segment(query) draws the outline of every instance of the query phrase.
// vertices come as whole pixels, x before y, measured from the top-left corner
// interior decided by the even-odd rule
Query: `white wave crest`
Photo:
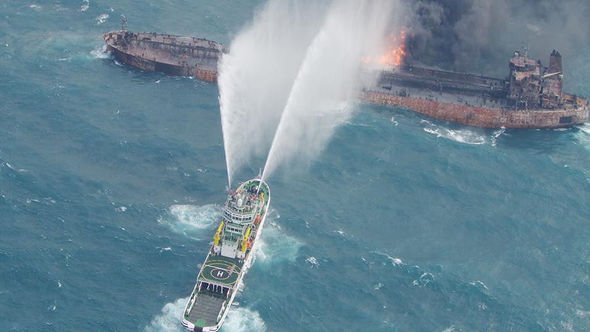
[[[260,316],[260,314],[256,311],[246,308],[238,307],[240,308],[232,308],[228,314],[228,315],[221,331],[224,332],[247,332],[254,331],[261,332],[266,331],[265,323]]]
[[[305,260],[312,268],[316,268],[320,265],[317,259],[313,256],[310,256],[305,259]]]
[[[182,298],[170,303],[168,303],[162,308],[161,313],[153,318],[149,325],[144,328],[144,332],[180,332],[184,331],[182,326],[180,320],[182,316],[182,312],[188,300],[188,296],[187,298]]]
[[[397,257],[393,257],[386,253],[378,251],[372,251],[372,253],[382,256],[386,258],[390,261],[393,266],[398,266],[403,265],[403,260]],[[367,261],[363,258],[362,257],[363,261]]]
[[[576,316],[583,318],[590,317],[590,311],[580,310],[582,309],[577,309],[576,312]]]
[[[393,265],[395,266],[402,265],[403,263],[401,259],[396,257],[395,258],[391,258],[390,256],[390,259]]]
[[[109,16],[109,14],[104,13],[96,17],[96,24],[99,25],[103,24],[104,23],[108,20]]]
[[[585,147],[590,150],[590,124],[587,123],[579,127],[579,131],[575,135],[578,142]]]
[[[455,327],[456,326],[452,325],[448,327],[441,331],[444,332],[452,332],[456,331],[455,328]]]
[[[106,59],[110,58],[110,55],[108,51],[107,53],[107,49],[106,45],[101,45],[90,51],[90,56],[91,54],[92,58],[99,59]]]
[[[181,234],[193,239],[200,239],[200,236],[204,235],[204,231],[207,231],[207,236],[212,235],[210,231],[217,223],[222,215],[220,209],[217,205],[211,204],[201,206],[187,205],[172,205],[169,209],[169,215],[161,218],[157,221],[161,224],[165,225],[176,233]]]
[[[491,136],[491,144],[494,148],[495,147],[497,143],[497,139],[505,133],[506,129],[507,128],[503,127],[499,129],[494,131]]]
[[[419,287],[423,287],[427,285],[435,280],[434,275],[428,272],[423,272],[419,278],[413,281],[412,285]]]
[[[428,124],[424,129],[424,131],[435,136],[445,138],[457,142],[465,144],[476,145],[480,145],[485,144],[487,140],[485,135],[475,130],[469,129],[457,129],[455,130],[451,129],[425,121],[424,122]]]
[[[181,324],[182,313],[189,297],[177,299],[176,301],[165,304],[160,313],[153,318],[148,326],[144,328],[144,332],[182,332],[186,331]],[[257,311],[240,307],[236,308],[232,307],[225,321],[221,331],[226,332],[235,332],[266,331],[266,327],[264,322]]]
[[[0,163],[0,166],[5,166],[9,168],[11,170],[16,172],[23,173],[28,172],[28,170],[27,169],[19,168],[14,167],[13,165],[8,162],[6,162],[2,163],[4,164]]]
[[[488,289],[487,284],[486,286],[484,282],[478,280],[468,283],[471,285],[481,290],[483,290],[487,291]]]
[[[80,8],[80,11],[83,12],[87,11],[89,9],[90,5],[90,1],[88,0],[83,0],[83,2]]]

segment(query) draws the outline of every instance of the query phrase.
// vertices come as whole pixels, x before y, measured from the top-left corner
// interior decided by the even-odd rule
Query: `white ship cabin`
[[[214,243],[214,252],[223,256],[233,258],[244,259],[246,252],[249,247],[250,236],[252,232],[252,225],[255,219],[261,203],[255,190],[239,190],[241,191],[231,193],[229,196],[223,212],[223,220],[219,227]]]

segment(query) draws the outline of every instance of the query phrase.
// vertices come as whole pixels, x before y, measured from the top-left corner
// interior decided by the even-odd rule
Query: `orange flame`
[[[406,44],[407,32],[404,30],[402,30],[399,36],[392,36],[390,37],[392,46],[390,49],[383,54],[377,57],[365,56],[361,58],[362,63],[368,65],[372,64],[376,64],[382,66],[389,66],[398,67],[402,65],[407,55]]]
[[[405,30],[402,30],[398,38],[394,38],[394,42],[397,39],[398,42],[396,43],[398,46],[390,49],[384,54],[379,57],[378,62],[379,64],[387,66],[393,66],[398,67],[402,65],[407,54],[406,47],[406,42],[407,34]]]

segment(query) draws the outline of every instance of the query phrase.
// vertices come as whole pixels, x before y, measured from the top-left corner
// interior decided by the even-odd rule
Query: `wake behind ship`
[[[189,331],[219,331],[228,313],[243,278],[251,265],[255,249],[263,227],[270,201],[270,191],[268,186],[263,180],[253,179],[243,183],[234,191],[230,191],[223,210],[222,219],[213,237],[213,243],[198,275],[196,284],[191,294],[183,314],[182,323]]]

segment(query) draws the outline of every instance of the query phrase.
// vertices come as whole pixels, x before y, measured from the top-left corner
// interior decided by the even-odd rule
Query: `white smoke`
[[[268,2],[250,25],[237,35],[230,45],[230,52],[222,57],[219,67],[219,81],[221,116],[229,184],[235,172],[257,157],[263,158],[267,153],[283,109],[305,53],[321,22],[323,9],[316,1],[278,0]]]
[[[390,23],[396,9],[400,7],[397,1],[342,0],[333,2],[327,13],[325,21],[307,51],[283,112],[264,170],[264,177],[267,177],[281,165],[299,161],[308,162],[322,152],[336,128],[350,118],[354,107],[353,103],[361,87],[362,58],[384,52],[386,36],[392,32]]]

